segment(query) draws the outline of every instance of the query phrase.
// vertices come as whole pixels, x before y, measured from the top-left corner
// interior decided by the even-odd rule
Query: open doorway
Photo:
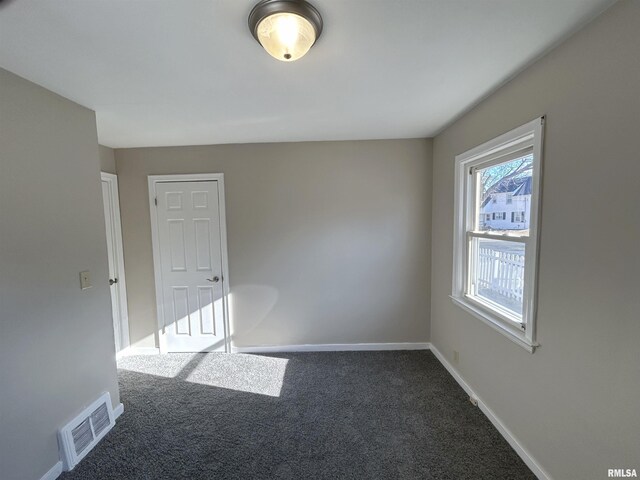
[[[117,175],[101,172],[101,180],[104,208],[108,256],[109,276],[115,345],[116,353],[121,352],[130,345],[128,318],[122,239],[118,190]]]

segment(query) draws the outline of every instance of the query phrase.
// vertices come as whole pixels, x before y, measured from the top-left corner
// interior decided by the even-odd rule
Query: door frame
[[[224,173],[209,173],[207,174],[184,174],[162,175],[148,175],[148,189],[152,239],[153,261],[157,316],[157,342],[161,354],[167,353],[166,335],[162,334],[165,324],[164,318],[163,285],[162,271],[160,260],[160,249],[158,223],[156,203],[156,187],[157,183],[178,182],[218,181],[218,195],[221,249],[223,317],[225,353],[231,352],[229,306],[229,276],[227,242],[226,215],[224,180]]]
[[[120,307],[119,318],[122,335],[121,339],[122,343],[120,352],[125,351],[130,345],[130,337],[128,315],[128,310],[125,275],[122,233],[117,175],[105,172],[101,172],[101,180],[107,183],[111,196],[110,209],[112,213],[112,223],[115,229],[115,238],[114,244],[116,252],[116,262],[118,273],[119,296],[118,301]],[[107,236],[110,233],[106,232]]]

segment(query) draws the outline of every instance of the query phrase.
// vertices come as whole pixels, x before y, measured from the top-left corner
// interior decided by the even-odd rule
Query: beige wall
[[[105,232],[100,184],[96,126],[94,113],[0,68],[0,284],[0,477],[4,480],[40,479],[58,460],[57,430],[105,390],[109,391],[115,404],[119,403],[108,280]],[[94,287],[85,291],[80,290],[79,271],[90,270]]]
[[[108,173],[115,174],[116,172],[115,154],[113,149],[100,145],[98,145],[100,165],[100,171]]]
[[[136,346],[155,346],[156,315],[147,180],[149,174],[224,172],[225,176],[229,260],[234,317],[234,343],[239,346],[377,342],[423,342],[429,339],[429,271],[431,192],[431,142],[427,140],[324,142],[129,149],[116,150],[132,344]]]
[[[453,349],[461,351],[458,371],[554,479],[606,479],[608,468],[640,468],[640,349],[637,344],[640,338],[640,163],[638,153],[640,125],[640,1],[620,2],[578,34],[514,79],[438,136],[434,143],[434,162],[431,337],[434,345],[451,361]],[[543,114],[547,114],[540,252],[538,318],[540,348],[533,356],[453,304],[450,299],[452,263],[454,156]]]

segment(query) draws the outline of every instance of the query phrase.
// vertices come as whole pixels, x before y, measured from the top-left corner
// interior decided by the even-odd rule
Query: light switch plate
[[[89,271],[84,271],[80,272],[80,280],[81,290],[85,290],[92,287],[90,279]]]

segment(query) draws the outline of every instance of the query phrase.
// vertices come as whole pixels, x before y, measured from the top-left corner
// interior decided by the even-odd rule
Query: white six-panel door
[[[162,334],[167,352],[225,351],[225,329],[223,299],[222,251],[218,181],[195,181],[191,182],[156,182],[158,244],[160,257],[162,306],[164,321]]]

